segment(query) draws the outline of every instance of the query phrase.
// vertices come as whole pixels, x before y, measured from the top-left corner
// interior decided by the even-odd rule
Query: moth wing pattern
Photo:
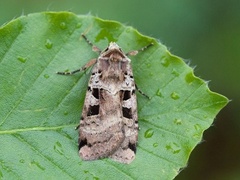
[[[115,57],[105,57],[105,54],[99,56],[96,64],[93,68],[88,87],[82,113],[82,118],[80,122],[79,135],[79,154],[83,160],[92,160],[107,157],[109,157],[117,161],[124,163],[130,163],[135,157],[138,134],[137,113],[137,106],[135,90],[135,84],[129,58],[123,54],[117,54],[121,52],[110,52]]]
[[[81,68],[71,72],[57,72],[57,74],[64,75],[70,75],[84,70],[93,65],[94,65],[89,81],[79,126],[78,125],[79,135],[79,155],[84,160],[94,160],[108,157],[119,162],[129,164],[135,159],[137,141],[138,139],[138,128],[137,101],[135,91],[137,90],[142,94],[147,96],[138,89],[134,81],[132,69],[128,55],[136,55],[139,51],[143,51],[154,44],[152,43],[137,51],[132,51],[126,54],[124,54],[120,47],[112,41],[106,49],[102,51],[91,43],[86,37],[86,36],[82,34],[87,43],[91,45],[94,51],[100,53],[99,57],[88,62],[86,65]]]
[[[138,122],[137,105],[137,101],[135,91],[135,84],[130,64],[129,63],[128,77],[130,78],[123,82],[123,87],[130,81],[131,83],[129,84],[131,84],[129,88],[127,88],[121,92],[122,106],[122,114],[123,126],[125,138],[121,145],[120,146],[110,157],[115,160],[120,162],[129,164],[130,163],[135,159],[136,149],[138,137],[138,129],[139,131]]]

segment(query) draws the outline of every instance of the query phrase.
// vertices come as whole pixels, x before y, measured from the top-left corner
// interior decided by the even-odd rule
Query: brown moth
[[[83,34],[82,36],[92,47],[94,51],[99,52],[99,57],[88,62],[86,65],[79,69],[71,72],[57,72],[57,74],[68,75],[84,70],[93,65],[92,73],[89,81],[80,123],[78,127],[79,131],[79,155],[84,160],[94,160],[107,157],[122,163],[130,163],[135,159],[136,148],[138,137],[138,120],[137,109],[136,90],[137,88],[133,77],[133,73],[128,55],[135,55],[140,51],[142,51],[152,45],[151,43],[138,51],[132,51],[126,54],[121,49],[116,43],[112,42],[109,45],[106,49],[102,51],[91,43]]]

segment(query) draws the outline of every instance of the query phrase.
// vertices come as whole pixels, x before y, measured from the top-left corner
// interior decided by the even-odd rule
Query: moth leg
[[[91,41],[83,34],[81,34],[81,35],[87,43],[91,46],[92,46],[92,50],[95,52],[99,53],[100,55],[101,51],[100,48],[96,47],[98,46],[93,45]]]
[[[149,99],[151,98],[142,91],[138,88],[137,84],[135,84],[135,86],[138,92],[147,98]]]
[[[144,51],[155,44],[151,43],[149,45],[145,46],[138,50],[134,50],[127,53],[124,55],[128,56],[131,55],[129,56],[134,56],[138,54],[140,52]]]
[[[89,61],[89,62],[79,69],[69,72],[56,72],[57,74],[64,75],[71,75],[76,73],[79,72],[83,71],[95,64],[97,61],[97,59],[93,59]]]

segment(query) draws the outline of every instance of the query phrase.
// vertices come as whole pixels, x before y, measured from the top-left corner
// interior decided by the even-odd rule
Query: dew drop
[[[202,130],[203,132],[201,125],[199,124],[195,124],[194,127],[196,131],[193,135],[193,138],[197,139],[201,138]]]
[[[31,165],[36,165],[39,169],[44,170],[45,170],[45,168],[41,166],[38,162],[34,161],[33,162],[32,160]]]
[[[51,49],[53,45],[54,44],[50,41],[52,40],[46,39],[45,46],[47,49]]]
[[[146,130],[144,134],[144,137],[147,138],[151,138],[153,136],[154,132],[152,128],[151,128],[147,130]]]
[[[58,141],[57,141],[54,146],[54,150],[61,155],[65,154],[63,152],[63,151],[61,143]]]
[[[68,33],[70,36],[73,32],[73,30],[69,30]]]
[[[148,63],[146,64],[149,69],[151,67],[151,63]]]
[[[17,58],[21,63],[25,63],[27,59],[28,58],[26,58],[19,56]]]
[[[168,60],[165,58],[161,60],[161,64],[165,67],[168,67],[170,63],[169,60]]]
[[[173,142],[174,143],[170,143],[165,146],[166,149],[174,154],[176,154],[180,152],[181,150],[181,148],[177,143]]]
[[[173,69],[171,73],[172,74],[177,77],[179,76],[179,73],[175,70],[177,69]]]
[[[76,26],[76,28],[79,28],[83,25],[81,23],[77,23]]]
[[[172,148],[170,144],[169,144],[164,147],[168,150],[171,150]]]
[[[92,178],[95,180],[99,180],[99,178],[95,176]]]
[[[202,136],[198,133],[194,134],[193,133],[193,138],[196,139],[202,138],[200,137]]]
[[[157,96],[162,97],[162,94],[160,89],[158,89],[156,93]]]
[[[20,163],[24,163],[26,161],[24,159],[20,159],[19,161]]]
[[[65,28],[66,30],[67,26],[65,22],[61,22],[60,24],[60,28],[64,30]]]
[[[195,79],[195,77],[194,77],[192,72],[188,73],[185,77],[185,81],[189,84],[191,84]]]
[[[181,150],[182,149],[177,149],[173,151],[173,154],[178,154]]]
[[[131,28],[129,26],[127,29],[126,27],[126,32],[129,33],[131,32]]]
[[[194,127],[196,131],[198,131],[202,130],[201,125],[197,124],[195,124]]]
[[[0,164],[2,169],[5,170],[9,170],[7,166],[6,166],[4,161],[0,160]],[[1,169],[0,168],[0,170],[1,170]]]
[[[48,79],[50,77],[48,76],[50,75],[46,74],[45,73],[44,78]]]
[[[175,119],[174,122],[176,125],[181,125],[182,124],[182,120],[180,119]]]
[[[158,147],[158,143],[153,143],[153,147]]]
[[[64,111],[64,115],[67,116],[68,115],[68,111]]]
[[[179,99],[180,97],[176,92],[172,92],[174,93],[171,93],[171,98],[175,100]]]

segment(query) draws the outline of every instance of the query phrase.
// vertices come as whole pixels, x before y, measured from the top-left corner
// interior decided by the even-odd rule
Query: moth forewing
[[[138,134],[138,119],[137,112],[136,87],[133,76],[130,60],[126,55],[134,55],[138,53],[138,51],[133,51],[125,54],[117,44],[112,41],[107,48],[101,52],[98,58],[94,61],[92,61],[78,70],[68,73],[57,73],[62,75],[71,74],[84,70],[91,65],[95,64],[92,70],[82,112],[79,128],[79,155],[84,160],[92,160],[109,157],[122,163],[129,163],[133,161],[135,157]],[[84,39],[92,46],[99,50],[100,49],[93,45],[83,34]],[[150,46],[150,45],[141,49],[141,51]]]

